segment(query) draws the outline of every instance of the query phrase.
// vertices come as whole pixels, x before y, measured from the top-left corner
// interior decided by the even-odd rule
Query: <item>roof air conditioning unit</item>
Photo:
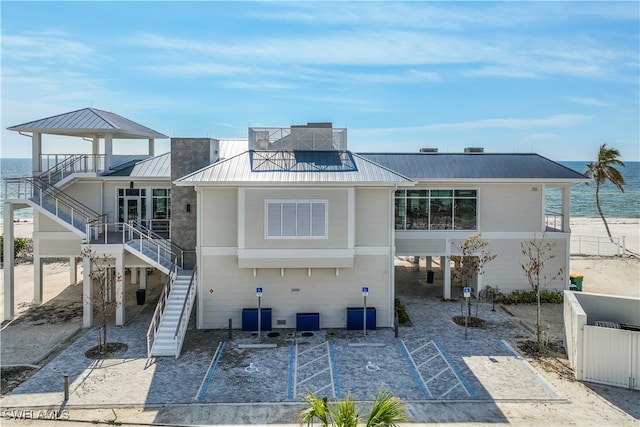
[[[438,152],[438,148],[427,147],[423,147],[418,150],[422,153],[436,153]]]
[[[484,152],[484,148],[482,147],[465,147],[464,152],[467,153],[482,153]]]

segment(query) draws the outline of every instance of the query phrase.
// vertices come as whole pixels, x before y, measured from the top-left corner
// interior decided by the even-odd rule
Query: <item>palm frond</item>
[[[320,399],[310,392],[306,395],[302,396],[302,398],[308,405],[305,409],[301,410],[296,416],[296,422],[301,425],[305,424],[308,426],[312,426],[315,419],[317,419],[321,422],[323,426],[328,426],[331,422],[331,416],[329,410],[327,398]]]
[[[410,421],[406,415],[406,409],[403,402],[398,398],[393,396],[387,391],[378,391],[372,406],[367,423],[367,427],[384,427],[397,426],[398,423],[406,422]]]
[[[344,400],[331,406],[330,409],[334,425],[338,427],[356,427],[359,421],[359,417],[355,403],[351,397],[347,396]]]

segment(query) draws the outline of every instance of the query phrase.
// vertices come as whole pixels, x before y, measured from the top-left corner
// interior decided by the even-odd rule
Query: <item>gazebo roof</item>
[[[106,134],[111,134],[113,139],[167,139],[167,136],[117,114],[92,108],[82,109],[9,127],[8,130],[27,132],[36,132],[44,134],[50,134],[91,138],[97,136],[102,138]]]

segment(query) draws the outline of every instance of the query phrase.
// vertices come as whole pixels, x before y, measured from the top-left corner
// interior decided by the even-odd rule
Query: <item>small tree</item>
[[[479,232],[470,236],[459,246],[453,245],[461,255],[454,255],[450,257],[455,263],[455,267],[453,273],[454,280],[460,280],[463,286],[469,286],[475,275],[480,275],[484,273],[484,266],[489,262],[495,259],[496,255],[493,255],[485,249],[490,243],[481,239],[481,233]],[[466,328],[470,320],[471,304],[470,298],[467,298],[467,314],[465,318],[465,340],[467,337],[467,332]]]
[[[537,311],[536,316],[536,339],[539,349],[542,345],[541,310],[541,299],[540,297],[542,290],[555,280],[563,280],[563,269],[561,268],[552,274],[546,275],[545,267],[549,262],[556,258],[555,249],[555,242],[545,240],[544,233],[541,239],[534,238],[532,241],[521,242],[522,254],[526,257],[527,261],[521,266],[533,291],[536,296]]]
[[[113,267],[110,255],[105,254],[99,255],[88,246],[81,251],[81,257],[90,259],[91,268],[89,272],[84,271],[84,274],[88,274],[92,282],[92,287],[95,282],[96,288],[96,292],[89,302],[97,309],[97,314],[102,326],[98,331],[98,346],[100,352],[106,351],[107,337],[107,329],[108,321],[113,315],[120,305],[117,299],[113,299],[111,295],[110,280],[110,269]],[[116,282],[121,280],[121,275],[116,275],[115,280]]]
[[[485,249],[490,243],[481,239],[481,232],[470,236],[459,246],[453,244],[454,248],[457,249],[460,255],[453,255],[449,258],[456,263],[453,273],[454,280],[460,280],[463,286],[469,286],[475,275],[480,275],[484,273],[484,266],[489,262],[495,259],[496,255],[493,255]]]
[[[302,398],[309,406],[301,411],[296,415],[296,421],[302,425],[312,426],[315,419],[320,421],[323,426],[356,427],[360,421],[360,417],[353,399],[349,397],[342,401],[334,403],[329,403],[327,397],[320,399],[311,392]],[[386,391],[378,391],[374,400],[365,425],[369,427],[395,426],[409,421],[403,401]]]

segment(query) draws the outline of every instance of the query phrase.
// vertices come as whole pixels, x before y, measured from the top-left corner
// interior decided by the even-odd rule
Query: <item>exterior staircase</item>
[[[196,295],[196,267],[192,270],[184,270],[175,268],[168,278],[153,316],[147,335],[147,343],[148,357],[159,356],[173,356],[177,358],[180,354]]]
[[[98,213],[56,187],[56,184],[77,170],[92,169],[94,164],[84,156],[73,156],[37,177],[9,178],[5,180],[6,194],[11,194],[11,199],[19,199],[44,213],[84,239],[86,244],[123,244],[125,250],[131,253],[167,274],[167,279],[147,334],[148,356],[179,356],[196,296],[196,270],[183,270],[183,250],[161,236],[138,224],[109,224],[105,222],[106,216]]]

